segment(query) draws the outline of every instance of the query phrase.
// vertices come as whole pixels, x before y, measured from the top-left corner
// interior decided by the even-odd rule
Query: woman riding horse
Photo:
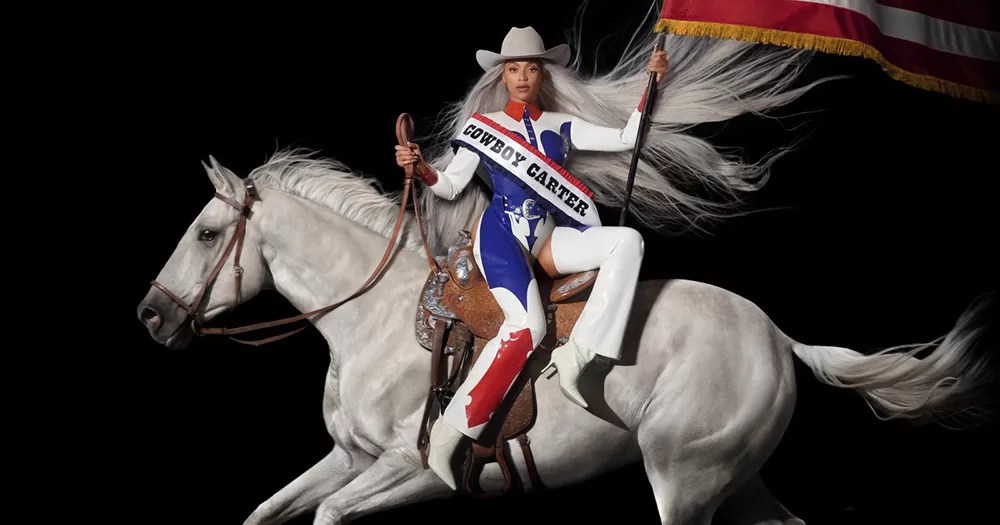
[[[546,318],[533,268],[536,262],[551,278],[593,269],[600,269],[589,299],[567,342],[553,351],[550,365],[558,370],[562,391],[575,405],[588,406],[575,384],[584,368],[598,356],[618,361],[643,255],[643,238],[634,228],[602,226],[592,199],[593,192],[562,166],[572,151],[627,152],[634,148],[645,94],[623,128],[596,125],[557,108],[557,96],[547,75],[568,65],[571,51],[565,43],[546,50],[539,34],[529,27],[511,29],[502,43],[500,54],[480,49],[476,57],[492,85],[505,91],[507,100],[498,112],[474,113],[452,143],[457,152],[443,169],[433,168],[423,159],[419,145],[395,146],[398,166],[414,165],[414,172],[437,197],[454,201],[479,172],[494,190],[490,204],[480,214],[473,229],[474,257],[505,318],[495,338],[490,341],[430,433],[428,464],[453,490],[457,487],[449,462],[464,437],[477,440],[528,359],[546,335]],[[666,51],[654,51],[647,69],[660,80],[667,70]]]

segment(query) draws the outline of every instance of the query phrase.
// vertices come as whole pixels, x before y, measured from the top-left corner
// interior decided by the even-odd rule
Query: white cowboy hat
[[[485,70],[505,61],[514,59],[537,58],[549,60],[562,66],[566,66],[570,60],[571,50],[567,44],[561,44],[546,50],[540,35],[531,26],[523,28],[513,27],[503,40],[500,53],[493,52],[486,50],[478,50],[476,54],[477,63]]]

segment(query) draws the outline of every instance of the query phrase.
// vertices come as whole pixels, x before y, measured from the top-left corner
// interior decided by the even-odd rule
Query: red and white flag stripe
[[[735,39],[812,49],[844,55],[863,56],[877,61],[893,77],[915,86],[969,99],[998,102],[1000,95],[1000,0],[665,0],[657,30],[680,34]]]

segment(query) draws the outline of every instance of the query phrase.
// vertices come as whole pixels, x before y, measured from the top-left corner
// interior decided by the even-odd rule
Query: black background
[[[401,188],[402,172],[392,160],[395,116],[404,111],[414,115],[420,133],[447,101],[458,99],[480,71],[473,58],[476,48],[497,49],[510,26],[533,25],[549,46],[562,42],[575,14],[572,4],[433,3],[404,7],[362,2],[324,11],[288,5],[209,11],[88,12],[86,44],[61,51],[76,88],[62,92],[76,138],[98,144],[75,160],[102,175],[92,189],[108,200],[88,203],[94,217],[108,227],[92,278],[104,292],[82,315],[102,319],[100,350],[86,348],[87,386],[70,397],[88,396],[86,422],[72,432],[95,443],[73,451],[85,460],[86,489],[96,490],[100,522],[239,524],[257,506],[325,454],[331,445],[319,412],[328,350],[315,330],[255,349],[217,338],[198,339],[183,352],[156,346],[136,318],[134,309],[187,226],[213,194],[200,163],[211,154],[241,177],[281,146],[313,147],[385,182],[387,189]],[[661,236],[648,231],[643,276],[697,279],[725,287],[758,303],[787,334],[803,342],[844,346],[867,352],[886,346],[929,341],[945,333],[971,300],[996,288],[996,108],[931,93],[891,80],[873,62],[819,55],[803,79],[844,72],[855,77],[822,86],[787,109],[788,124],[748,116],[697,130],[719,144],[741,146],[750,158],[806,135],[799,149],[777,165],[770,185],[752,201],[757,213],[720,225],[711,235]],[[877,420],[857,394],[821,386],[799,366],[800,398],[790,430],[762,473],[777,498],[810,524],[970,522],[977,513],[995,510],[995,427],[962,433]],[[574,488],[487,502],[456,500],[423,504],[361,519],[364,524],[439,517],[447,511],[473,523],[538,522],[560,516],[577,523],[658,523],[656,509],[641,467],[635,466]],[[649,6],[644,2],[595,2],[584,16],[585,57],[604,68],[616,59]],[[263,296],[217,323],[231,326],[296,314],[281,297]],[[96,167],[99,148],[114,151],[115,162]],[[617,210],[604,210],[607,222],[617,222]],[[115,23],[116,15],[130,16],[132,23]]]

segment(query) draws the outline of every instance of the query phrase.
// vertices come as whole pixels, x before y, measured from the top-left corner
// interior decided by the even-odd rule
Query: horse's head
[[[199,324],[231,309],[260,292],[266,284],[268,271],[260,250],[257,231],[248,227],[253,206],[259,199],[251,180],[244,181],[210,157],[211,165],[204,167],[217,193],[188,228],[137,309],[138,318],[147,328],[154,340],[171,348],[184,348],[199,329]]]

